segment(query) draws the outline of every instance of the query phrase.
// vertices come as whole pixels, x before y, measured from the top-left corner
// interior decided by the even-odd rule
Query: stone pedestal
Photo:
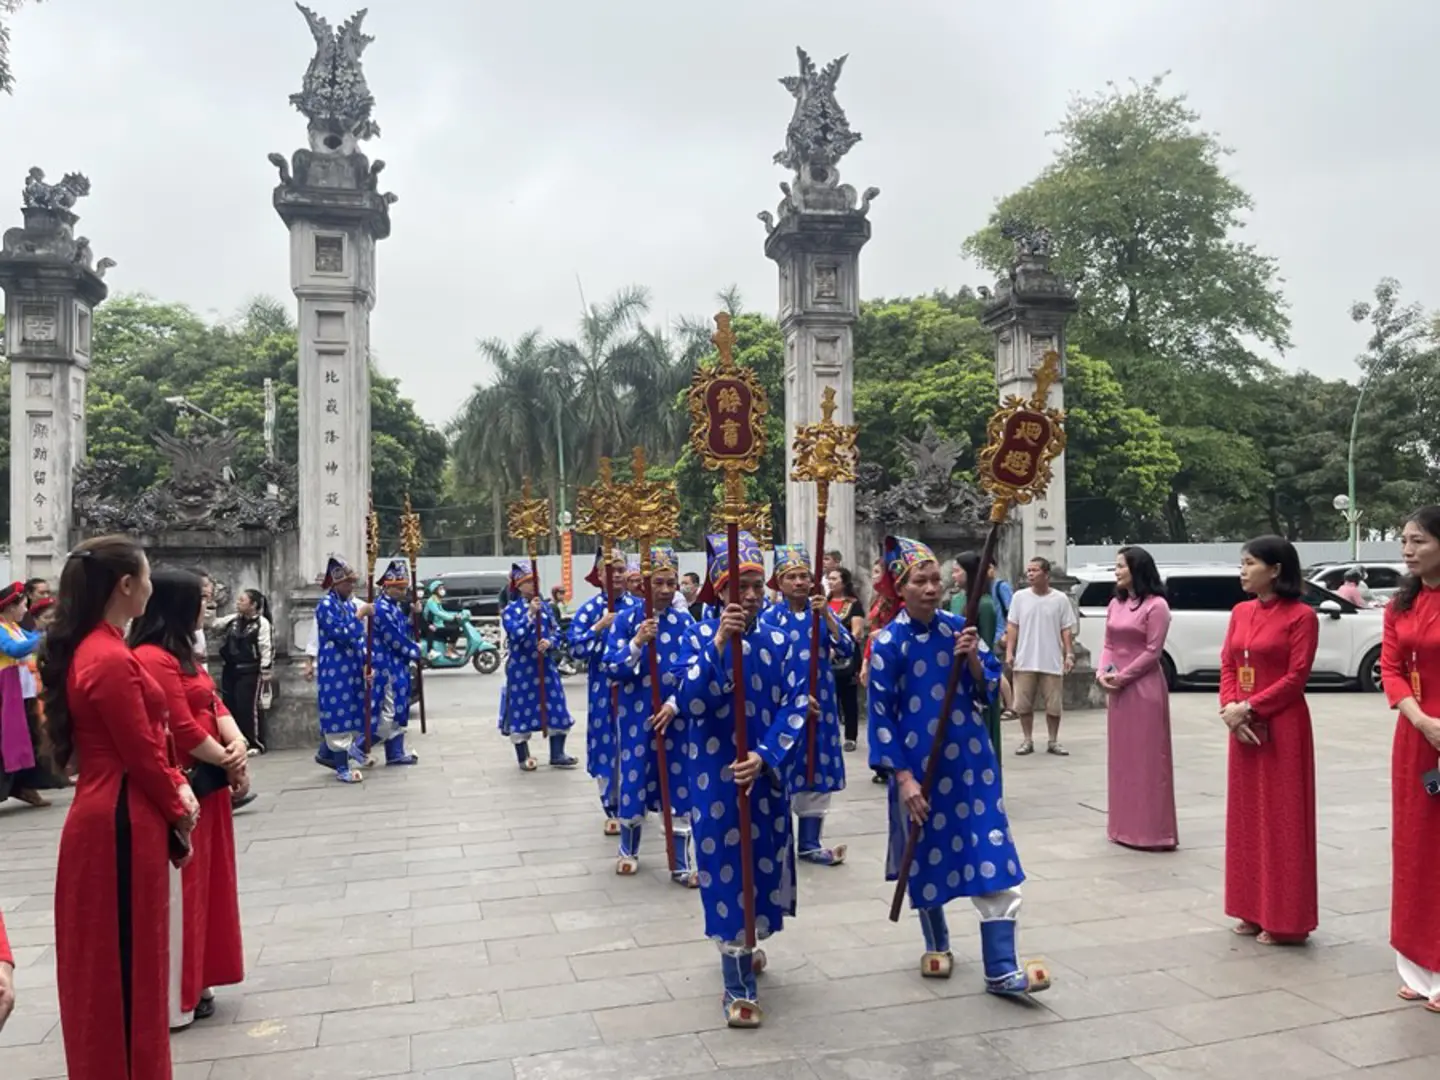
[[[838,404],[836,423],[853,424],[853,327],[859,308],[858,254],[872,233],[868,219],[853,212],[837,213],[793,213],[783,218],[767,239],[764,252],[779,266],[779,322],[785,341],[785,409],[787,477],[795,461],[790,439],[798,425],[818,422],[823,391],[833,386]],[[846,565],[854,567],[863,554],[856,546],[854,485],[837,483],[830,488],[825,548],[842,551]],[[786,542],[814,545],[817,507],[815,484],[789,480],[786,495]]]
[[[1063,410],[1066,357],[1065,325],[1078,306],[1072,289],[1050,268],[1050,238],[1043,230],[1016,234],[1016,261],[1008,278],[1000,281],[982,316],[982,324],[996,336],[996,377],[1001,401],[1013,396],[1029,399],[1035,388],[1033,374],[1050,350],[1060,355],[1060,378],[1050,391],[1049,405]],[[1013,582],[1022,583],[1025,562],[1038,555],[1050,561],[1057,577],[1063,575],[1067,562],[1066,489],[1065,454],[1052,463],[1053,476],[1045,495],[1012,511],[1011,519],[1020,526],[1006,531],[998,566]]]
[[[85,456],[85,395],[91,348],[93,308],[108,295],[101,274],[93,268],[89,242],[72,234],[78,217],[67,209],[78,193],[65,187],[72,177],[55,186],[43,184],[39,170],[32,170],[32,183],[27,185],[23,227],[7,230],[0,255],[0,286],[5,292],[5,339],[2,344],[11,366],[10,431],[10,525],[12,577],[22,580],[32,577],[58,578],[70,543],[72,523],[72,477]],[[33,198],[51,205],[28,205]]]

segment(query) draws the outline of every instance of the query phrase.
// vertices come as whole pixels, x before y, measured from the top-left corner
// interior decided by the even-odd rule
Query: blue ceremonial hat
[[[589,584],[597,588],[603,588],[605,581],[606,550],[600,547],[595,554],[593,567],[584,579]],[[625,554],[618,548],[612,548],[609,553],[611,564],[625,564]]]
[[[785,544],[777,546],[774,550],[774,561],[772,575],[767,585],[770,589],[779,589],[779,579],[790,570],[803,569],[810,574],[813,570],[807,548],[802,544]]]
[[[916,566],[926,562],[938,562],[932,550],[922,542],[903,537],[888,536],[883,540],[882,551],[883,572],[878,591],[893,599],[899,599],[901,586],[909,572]]]
[[[656,545],[651,547],[650,558],[652,573],[662,571],[670,571],[679,572],[679,562],[678,557],[673,547],[664,545]]]
[[[377,580],[377,584],[383,587],[396,584],[408,585],[410,580],[407,563],[400,559],[395,559],[390,562]]]
[[[529,559],[516,561],[510,568],[509,580],[512,587],[516,586],[520,581],[534,577],[534,569]]]
[[[727,534],[711,534],[706,536],[707,560],[707,579],[699,595],[700,601],[722,603],[721,591],[728,584],[729,568],[729,547]],[[763,554],[759,544],[749,532],[741,530],[738,535],[738,559],[740,572],[753,571],[765,572]]]
[[[322,588],[328,591],[341,583],[358,579],[358,574],[341,556],[331,555],[328,561],[327,567],[321,582]]]

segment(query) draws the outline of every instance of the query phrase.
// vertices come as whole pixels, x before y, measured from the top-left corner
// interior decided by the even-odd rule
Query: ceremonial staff
[[[697,368],[687,398],[692,421],[691,446],[706,469],[724,471],[724,496],[716,516],[725,526],[728,545],[728,604],[740,604],[739,562],[739,531],[748,524],[762,529],[769,521],[769,508],[746,503],[743,474],[756,472],[765,451],[766,437],[764,423],[768,407],[766,394],[753,370],[737,365],[733,357],[734,336],[729,313],[721,312],[714,317],[717,329],[712,339],[720,355],[716,365]],[[756,947],[754,879],[750,793],[737,787],[742,897],[747,947]],[[749,752],[742,639],[729,642],[731,647],[736,764],[744,760]]]
[[[371,614],[366,617],[366,647],[364,667],[364,694],[363,707],[365,738],[364,745],[365,753],[369,754],[372,744],[373,734],[372,698],[374,635],[374,621],[373,606],[375,598],[375,566],[379,551],[379,523],[371,494],[366,519],[367,602],[371,607]]]
[[[652,571],[652,543],[656,537],[673,537],[679,526],[680,506],[673,482],[647,481],[644,448],[635,447],[632,459],[632,482],[623,486],[625,518],[629,523],[627,532],[639,542],[645,620],[656,618],[651,579]],[[653,732],[662,813],[670,871],[673,875],[678,869],[675,858],[674,832],[669,791],[669,771],[664,732]],[[657,642],[653,638],[646,647],[651,688],[652,717],[659,713],[663,705]]]
[[[612,547],[624,530],[623,491],[613,482],[611,458],[601,457],[598,464],[596,484],[581,488],[577,493],[576,527],[579,532],[595,536],[603,559],[604,573],[603,577],[607,613],[613,618],[616,606]],[[610,679],[610,713],[612,726],[618,730],[619,685]],[[618,791],[619,753],[614,756],[611,782],[613,791]]]
[[[1059,378],[1059,353],[1048,351],[1034,373],[1035,391],[1028,401],[1015,395],[1006,399],[987,424],[987,444],[978,457],[978,471],[982,485],[992,494],[991,526],[980,556],[975,580],[968,582],[964,616],[966,628],[978,626],[978,612],[988,571],[993,562],[1000,531],[1012,505],[1027,503],[1044,492],[1051,478],[1050,462],[1065,449],[1064,412],[1047,406],[1048,390]],[[964,664],[952,662],[933,740],[926,762],[922,791],[926,804],[930,802],[941,755],[948,739],[955,696]],[[891,922],[898,922],[922,825],[911,819],[906,845],[897,870],[896,887],[890,911]]]
[[[413,509],[410,496],[407,491],[404,501],[404,510],[400,520],[401,548],[408,560],[411,580],[411,618],[412,628],[417,644],[422,640],[422,616],[419,607],[420,597],[417,570],[417,559],[423,545],[420,516]],[[416,691],[419,708],[422,735],[427,733],[427,720],[423,676],[425,655],[422,649],[421,661],[416,665]]]
[[[550,533],[550,509],[548,500],[543,498],[531,498],[531,480],[527,477],[523,479],[522,497],[508,505],[508,530],[512,538],[524,541],[531,567],[534,597],[541,602],[535,617],[537,641],[537,673],[539,681],[539,708],[542,737],[549,738],[548,707],[545,681],[545,655],[539,648],[543,626],[543,609],[538,572],[538,538]]]
[[[836,407],[834,387],[827,387],[822,397],[822,420],[816,423],[798,426],[793,440],[794,458],[791,480],[815,482],[817,503],[817,536],[814,552],[814,593],[823,595],[823,554],[825,547],[829,488],[831,483],[852,483],[856,481],[858,426],[837,424],[832,420]],[[813,612],[808,690],[811,707],[807,712],[807,786],[813,787],[815,781],[817,729],[819,712],[816,707],[822,630],[824,619],[820,612]]]

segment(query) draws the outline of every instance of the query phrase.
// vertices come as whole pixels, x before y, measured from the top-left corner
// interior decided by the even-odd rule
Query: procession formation
[[[769,510],[745,502],[743,478],[764,451],[765,396],[750,371],[734,363],[728,315],[717,316],[718,364],[697,370],[691,392],[694,446],[703,463],[726,476],[715,532],[706,536],[707,574],[692,607],[680,594],[680,566],[674,548],[654,540],[675,534],[680,510],[672,483],[647,480],[644,452],[636,448],[629,482],[615,482],[608,459],[580,500],[581,531],[601,538],[587,582],[599,590],[563,629],[541,590],[535,546],[551,527],[548,502],[525,491],[508,512],[510,533],[530,554],[512,565],[501,619],[508,646],[498,725],[524,773],[539,769],[531,738],[548,741],[548,768],[574,768],[565,744],[573,724],[554,654],[563,647],[587,666],[586,768],[596,784],[603,834],[618,838],[615,874],[636,876],[646,818],[659,818],[671,882],[699,892],[706,936],[720,948],[724,1019],[734,1028],[761,1026],[758,981],[766,966],[765,942],[799,912],[797,861],[842,868],[847,847],[825,843],[824,825],[832,794],[845,788],[845,734],[835,664],[852,664],[860,646],[824,593],[820,563],[802,543],[775,547],[768,575],[763,540]],[[1024,875],[1006,815],[997,753],[987,721],[1000,692],[1002,663],[979,633],[979,589],[963,615],[944,610],[940,561],[921,541],[892,535],[884,540],[876,582],[894,615],[867,643],[869,765],[888,786],[886,879],[897,883],[891,919],[898,921],[905,896],[918,916],[923,942],[921,977],[948,979],[955,969],[945,905],[967,897],[979,911],[986,991],[1018,999],[1049,987],[1044,965],[1019,961],[1016,930]],[[407,567],[397,559],[375,582],[382,595],[363,605],[353,598],[356,573],[332,555],[317,616],[321,741],[316,759],[345,783],[357,783],[375,742],[384,743],[386,766],[414,764],[405,747],[411,664],[425,656],[406,626],[419,627],[420,607],[406,615]],[[1040,367],[1034,398],[1009,402],[996,413],[996,440],[981,457],[983,476],[995,495],[991,532],[976,571],[984,581],[1008,507],[1045,487],[1048,457],[1063,446],[1062,415],[1045,404],[1056,361],[1052,353]],[[856,428],[835,423],[833,390],[824,397],[822,420],[796,430],[794,478],[817,484],[816,534],[823,545],[830,485],[854,480]],[[615,544],[622,536],[639,544],[633,556]]]

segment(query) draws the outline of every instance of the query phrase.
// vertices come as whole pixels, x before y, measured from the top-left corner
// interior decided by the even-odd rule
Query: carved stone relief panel
[[[86,355],[90,352],[92,332],[92,318],[91,311],[83,305],[77,305],[76,312],[75,348],[77,352]]]
[[[327,341],[345,341],[345,314],[340,311],[328,311],[322,310],[316,312],[316,335],[318,340]]]
[[[814,340],[814,348],[813,359],[816,372],[831,375],[838,374],[841,364],[841,357],[840,338],[836,336],[821,336],[817,335]]]
[[[54,396],[54,388],[52,375],[47,374],[30,374],[27,381],[27,396],[34,398],[50,398]]]
[[[56,342],[58,337],[58,313],[55,305],[29,303],[21,305],[21,344],[43,344]]]
[[[344,238],[340,236],[322,236],[315,236],[315,271],[321,273],[344,273]]]
[[[838,266],[831,264],[817,264],[814,268],[813,293],[813,299],[819,301],[834,300],[838,298]]]

